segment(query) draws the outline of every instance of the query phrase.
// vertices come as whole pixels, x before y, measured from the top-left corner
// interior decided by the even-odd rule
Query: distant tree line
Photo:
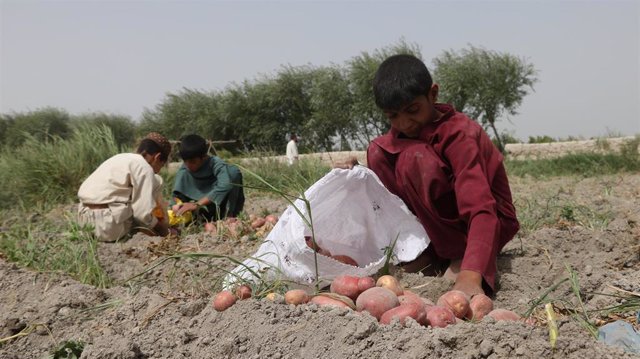
[[[388,131],[390,124],[374,103],[371,85],[377,67],[387,57],[396,54],[412,54],[422,59],[419,47],[401,40],[394,44],[371,52],[363,52],[342,65],[316,66],[284,66],[271,75],[264,75],[252,81],[232,84],[220,91],[203,91],[185,88],[176,93],[170,93],[154,108],[145,110],[139,123],[135,123],[128,117],[101,113],[72,116],[62,110],[51,108],[25,113],[0,115],[0,142],[12,145],[20,145],[24,132],[43,137],[54,135],[68,137],[75,123],[90,121],[110,127],[119,145],[132,144],[137,135],[151,131],[158,131],[173,139],[178,139],[187,133],[197,133],[211,140],[238,140],[238,150],[258,150],[282,152],[288,139],[287,134],[295,133],[302,137],[301,149],[306,152],[364,149],[372,139]],[[496,122],[506,115],[513,115],[536,81],[534,66],[522,59],[514,56],[471,46],[461,51],[446,51],[435,59],[430,70],[441,88],[440,101],[452,103],[457,109],[468,113],[488,130],[500,148],[513,137],[497,131]]]

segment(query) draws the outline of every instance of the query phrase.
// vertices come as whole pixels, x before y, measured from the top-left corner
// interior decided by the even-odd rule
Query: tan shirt
[[[156,204],[156,199],[153,195],[158,193],[162,183],[151,167],[140,154],[128,153],[115,155],[104,162],[82,183],[78,192],[80,202],[88,204],[130,203],[135,221],[149,228],[154,228],[158,220],[151,214]]]

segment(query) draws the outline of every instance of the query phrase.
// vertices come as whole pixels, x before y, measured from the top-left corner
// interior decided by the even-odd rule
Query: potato
[[[309,302],[309,295],[304,290],[300,289],[294,289],[286,292],[284,296],[285,303],[297,305],[302,304]]]
[[[281,294],[272,292],[270,293],[268,293],[265,297],[266,299],[276,303],[284,303],[284,298]]]
[[[307,246],[313,250],[318,253],[326,256],[331,257],[331,253],[329,251],[322,248],[318,245],[317,246],[317,241],[314,246],[313,240],[309,236],[305,236],[305,241]]]
[[[257,229],[263,226],[266,222],[267,221],[263,218],[258,218],[253,221],[252,220],[251,227],[253,229]]]
[[[390,275],[383,275],[377,280],[376,285],[378,287],[383,287],[390,290],[396,295],[398,296],[403,295],[404,292],[403,289],[396,278]]]
[[[346,296],[354,300],[357,298],[361,291],[360,291],[358,286],[360,278],[354,276],[340,275],[335,278],[331,284],[330,289],[331,292]]]
[[[398,298],[395,293],[388,289],[383,287],[373,287],[360,294],[356,300],[356,311],[366,311],[379,320],[384,313],[389,310],[400,305]]]
[[[241,300],[247,299],[251,297],[252,295],[252,288],[247,285],[241,285],[236,288],[235,293],[237,297]]]
[[[497,321],[519,321],[521,318],[518,314],[512,311],[505,309],[494,309],[485,316],[487,316],[492,318],[496,320]]]
[[[310,301],[310,302],[319,306],[329,306],[345,308],[350,308],[348,304],[342,301],[325,296],[319,295],[312,297]]]
[[[360,293],[361,293],[370,288],[376,287],[375,286],[375,280],[371,277],[363,277],[358,279],[358,289]]]
[[[348,256],[344,255],[332,255],[331,257],[338,261],[348,265],[356,266],[357,268],[358,264],[353,258],[352,258]]]
[[[399,301],[400,305],[409,304],[417,304],[421,306],[421,307],[425,307],[425,305],[422,299],[417,295],[416,294],[409,291],[405,290],[403,295],[398,296]]]
[[[436,305],[428,309],[426,315],[428,324],[433,327],[439,327],[443,328],[451,324],[456,324],[456,318],[453,312],[447,307],[440,306]]]
[[[439,306],[447,307],[452,310],[452,311],[456,317],[461,319],[465,317],[469,309],[470,304],[466,294],[464,292],[457,290],[452,290],[443,294],[438,300],[436,304]]]
[[[278,222],[278,217],[275,215],[270,214],[265,217],[266,222],[268,222],[274,225]]]
[[[465,317],[470,320],[480,320],[490,312],[493,310],[493,301],[489,297],[484,294],[478,294],[473,296],[470,302],[469,309]]]
[[[420,297],[423,302],[424,303],[426,308],[432,307],[435,306],[435,303],[429,299],[428,298]]]
[[[212,222],[206,222],[204,225],[205,232],[212,233],[217,233],[217,229],[215,224]]]
[[[380,318],[380,324],[390,324],[393,319],[396,317],[403,326],[407,317],[411,317],[419,323],[422,324],[425,322],[426,316],[424,309],[421,305],[414,303],[407,303],[391,309],[382,314]]]
[[[213,304],[215,310],[220,312],[225,310],[232,306],[236,302],[237,298],[233,293],[227,290],[225,290],[220,292],[216,295],[214,299]]]

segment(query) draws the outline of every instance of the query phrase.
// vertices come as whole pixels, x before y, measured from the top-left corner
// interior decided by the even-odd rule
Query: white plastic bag
[[[386,259],[384,251],[395,242],[393,263],[412,261],[428,247],[429,240],[423,227],[400,199],[388,191],[373,172],[366,167],[356,166],[352,170],[334,169],[309,188],[304,194],[310,204],[316,242],[321,248],[329,250],[333,255],[347,255],[359,263],[358,267],[345,264],[326,256],[317,254],[319,278],[322,286],[326,285],[338,275],[367,276],[375,274],[384,264]],[[315,281],[314,251],[306,245],[304,236],[311,236],[311,231],[295,208],[290,205],[283,213],[275,226],[255,254],[233,270],[224,280],[223,287],[229,288],[241,278],[245,280],[256,280],[251,271],[258,273],[263,279],[272,280],[277,278],[291,281],[304,285],[313,285]],[[305,201],[298,200],[293,203],[301,213],[308,217]]]

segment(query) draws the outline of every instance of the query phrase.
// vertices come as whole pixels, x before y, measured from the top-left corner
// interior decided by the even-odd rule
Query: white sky
[[[499,122],[499,129],[507,128],[524,141],[531,135],[570,136],[632,135],[640,133],[640,1],[268,1],[16,1],[0,0],[0,113],[29,111],[48,106],[62,108],[73,114],[97,111],[129,115],[137,121],[144,108],[153,108],[170,92],[177,92],[184,88],[203,90],[221,90],[231,83],[254,79],[263,74],[273,74],[282,66],[343,64],[363,51],[372,51],[396,43],[401,37],[420,46],[427,65],[445,50],[460,50],[470,44],[519,56],[534,64],[539,71],[535,92],[526,97],[517,115]]]

